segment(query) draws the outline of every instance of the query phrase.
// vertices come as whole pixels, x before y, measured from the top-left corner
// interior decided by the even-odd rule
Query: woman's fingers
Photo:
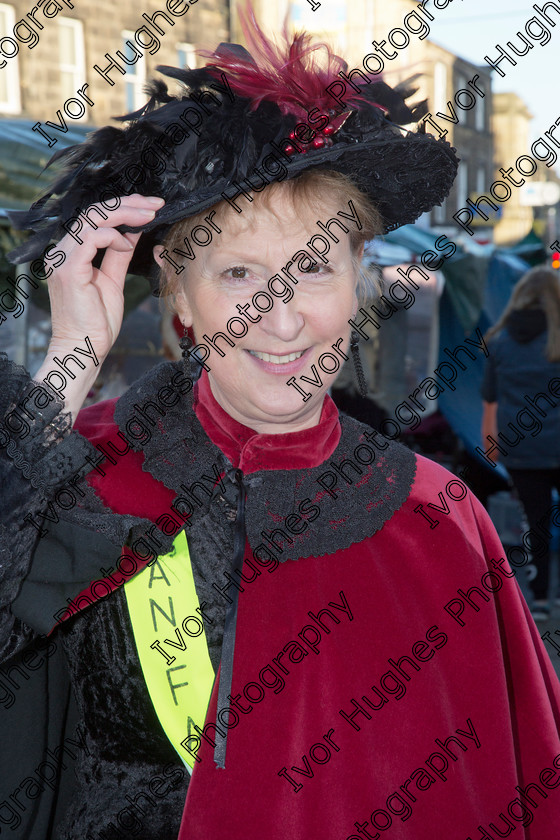
[[[125,248],[123,243],[119,241],[115,242],[112,246],[107,248],[99,270],[102,275],[113,277],[120,277],[125,278],[131,260],[134,253],[134,249],[142,233],[128,233],[120,235],[125,242],[129,247]],[[94,283],[98,279],[94,278]]]
[[[123,288],[128,267],[141,233],[121,233],[115,229],[122,225],[141,227],[153,220],[157,211],[164,203],[163,198],[135,195],[120,197],[118,207],[109,211],[100,204],[92,205],[73,222],[72,229],[59,241],[52,258],[52,271],[48,279],[51,308],[52,338],[43,368],[48,369],[55,354],[64,355],[86,336],[96,354],[98,361],[102,363],[117,337],[121,327],[124,308]],[[66,393],[67,407],[76,415],[98,371],[97,365],[69,382]],[[94,268],[93,262],[100,249],[105,251],[100,268]],[[50,260],[47,256],[44,261],[48,268]],[[61,251],[64,256],[61,264]]]
[[[121,225],[140,226],[152,221],[158,209],[165,203],[160,197],[135,195],[121,197],[119,206],[113,210],[107,210],[99,204],[95,204],[88,208],[88,215],[96,226],[95,228],[87,223],[67,234],[61,239],[57,246],[57,251],[63,251],[68,259],[78,259],[82,261],[84,257],[82,249],[88,244],[99,230],[117,227]],[[92,213],[94,207],[99,213]],[[92,249],[87,249],[89,254]]]
[[[105,218],[100,217],[97,227],[89,226],[88,230],[74,230],[74,236],[67,234],[57,246],[57,251],[62,251],[67,255],[63,263],[55,269],[48,281],[51,306],[53,337],[58,343],[71,342],[75,337],[88,334],[96,339],[99,357],[104,357],[116,339],[121,326],[124,306],[123,288],[128,267],[141,233],[120,233],[114,228],[120,225],[141,226],[152,220],[163,202],[160,198],[135,195],[122,198],[119,208],[104,213]],[[93,261],[100,250],[105,251],[100,268],[94,268]],[[88,216],[94,219],[88,207]]]

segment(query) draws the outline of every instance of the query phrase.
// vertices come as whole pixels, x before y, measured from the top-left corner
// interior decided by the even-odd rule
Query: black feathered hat
[[[243,191],[260,190],[270,182],[293,178],[309,167],[331,169],[349,176],[370,197],[382,216],[385,232],[411,222],[446,198],[456,174],[458,159],[447,141],[400,128],[416,121],[426,112],[426,102],[412,109],[404,103],[414,92],[406,83],[394,88],[361,74],[341,81],[348,65],[324,44],[313,43],[310,36],[302,32],[278,47],[266,38],[250,10],[240,16],[251,53],[238,44],[221,44],[209,58],[205,67],[193,70],[158,66],[157,71],[180,82],[185,87],[180,96],[171,96],[162,80],[151,82],[149,102],[139,111],[117,119],[130,123],[125,129],[108,126],[93,132],[86,141],[55,154],[48,163],[61,162],[66,166],[51,188],[26,211],[9,214],[15,227],[34,230],[34,235],[8,256],[15,263],[40,257],[51,241],[61,238],[81,211],[98,202],[109,209],[117,203],[115,196],[133,193],[162,196],[166,203],[151,222],[141,228],[119,227],[120,231],[143,230],[130,266],[130,272],[155,277],[152,247],[163,240],[171,224],[207,209],[224,199],[243,201]]]

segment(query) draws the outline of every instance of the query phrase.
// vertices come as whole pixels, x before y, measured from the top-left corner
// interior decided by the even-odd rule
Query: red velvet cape
[[[185,808],[179,840],[307,840],[311,838],[401,838],[411,840],[523,837],[532,840],[557,840],[560,835],[560,688],[543,645],[491,523],[481,504],[441,467],[418,456],[416,476],[407,501],[374,536],[330,555],[282,563],[272,574],[244,565],[247,582],[239,598],[232,692],[234,714],[221,711],[218,727],[229,727],[225,770],[215,767],[212,736],[217,715],[215,686]],[[320,463],[332,454],[341,433],[334,407],[327,397],[319,426],[283,436],[257,435],[230,418],[216,405],[203,378],[194,410],[211,438],[246,474],[264,467],[295,469]],[[175,494],[142,470],[142,453],[129,453],[104,477],[90,474],[98,493],[113,510],[155,518]],[[81,412],[78,430],[96,444],[113,436],[112,402]],[[418,510],[419,504],[439,523],[433,528]]]

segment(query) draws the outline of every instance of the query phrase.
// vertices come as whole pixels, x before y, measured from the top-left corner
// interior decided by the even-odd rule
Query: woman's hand
[[[34,378],[39,381],[50,371],[61,369],[54,363],[54,356],[62,358],[76,347],[86,348],[86,335],[100,364],[104,361],[120,331],[124,310],[124,282],[129,264],[141,233],[119,233],[114,227],[121,225],[139,226],[150,222],[159,208],[164,204],[164,199],[133,194],[122,198],[119,207],[112,211],[99,207],[107,219],[91,210],[99,204],[87,209],[98,229],[85,224],[80,232],[81,244],[68,234],[56,246],[56,252],[62,251],[67,255],[62,265],[54,270],[48,280],[52,325],[52,336],[46,358]],[[86,370],[78,370],[75,379],[68,378],[64,395],[65,405],[75,418],[101,368],[84,357],[80,358],[86,365]],[[99,249],[106,249],[101,266],[94,269],[92,262]]]

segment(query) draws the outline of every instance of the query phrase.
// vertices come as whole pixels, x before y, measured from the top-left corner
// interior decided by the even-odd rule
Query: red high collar
[[[233,419],[219,406],[212,393],[205,372],[194,388],[194,407],[197,418],[213,443],[223,452],[233,465],[250,474],[259,470],[304,469],[317,466],[330,457],[339,444],[341,429],[337,408],[328,394],[324,401],[320,421],[316,426],[305,430],[275,435],[258,433]],[[117,512],[146,517],[154,522],[163,509],[168,508],[176,494],[143,468],[145,452],[141,451],[130,451],[122,457],[101,458],[102,466],[89,473],[88,480],[104,503]],[[113,417],[117,399],[112,399],[89,406],[78,414],[76,429],[107,455],[106,443],[112,440],[119,451],[123,449],[123,440],[117,437],[118,428]]]
[[[214,444],[219,447],[233,465],[240,468],[246,474],[261,470],[294,469],[312,468],[322,463],[334,452],[340,440],[341,430],[337,408],[331,398],[326,394],[319,423],[313,427],[299,431],[276,434],[260,434],[232,418],[218,403],[212,392],[207,374],[204,370],[195,387],[193,407],[199,421]]]

